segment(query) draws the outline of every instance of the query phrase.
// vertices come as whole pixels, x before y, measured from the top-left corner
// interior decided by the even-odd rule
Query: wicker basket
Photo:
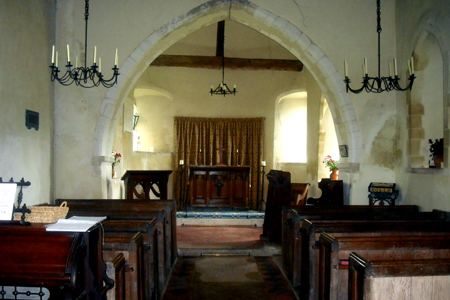
[[[59,206],[35,206],[27,207],[31,210],[30,214],[26,213],[25,221],[33,223],[54,223],[61,219],[65,218],[69,210],[66,200]],[[14,220],[21,220],[22,213],[14,213]]]

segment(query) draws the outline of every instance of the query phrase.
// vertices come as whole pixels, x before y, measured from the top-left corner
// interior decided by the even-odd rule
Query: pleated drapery
[[[189,202],[188,177],[189,166],[200,165],[205,165],[212,166],[216,165],[239,166],[251,166],[250,181],[251,185],[249,197],[249,207],[253,209],[257,208],[259,192],[261,189],[261,162],[263,158],[264,134],[264,118],[201,118],[175,117],[174,124],[175,139],[174,180],[174,188],[173,197],[179,202],[179,207],[184,207],[184,204]],[[180,192],[180,160],[184,160],[183,175],[183,179],[181,183],[181,195]]]

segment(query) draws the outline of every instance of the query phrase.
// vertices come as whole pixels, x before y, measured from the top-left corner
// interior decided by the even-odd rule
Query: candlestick
[[[398,75],[397,70],[397,62],[395,57],[394,60],[394,75],[397,76]]]
[[[184,165],[184,160],[180,160],[179,163],[180,165]]]
[[[348,61],[344,60],[344,64],[345,76],[348,77],[348,67],[347,62]]]
[[[366,76],[368,74],[367,67],[367,58],[364,58],[364,69]]]
[[[262,164],[261,164],[264,168],[266,165],[266,161],[262,161]]]

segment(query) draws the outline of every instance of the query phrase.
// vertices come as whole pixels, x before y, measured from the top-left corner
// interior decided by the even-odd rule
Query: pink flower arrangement
[[[339,161],[333,160],[331,156],[330,155],[326,155],[328,156],[325,156],[323,163],[325,163],[326,167],[328,167],[330,171],[332,171],[336,169],[338,169],[338,165]]]
[[[113,169],[115,165],[119,163],[120,163],[121,158],[122,158],[121,154],[117,152],[113,152],[112,155],[114,159],[114,162],[112,164]]]

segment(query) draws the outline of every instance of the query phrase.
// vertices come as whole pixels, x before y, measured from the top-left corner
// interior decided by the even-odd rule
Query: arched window
[[[277,101],[275,111],[275,162],[285,162],[306,163],[307,159],[307,92],[295,92],[282,97]]]

